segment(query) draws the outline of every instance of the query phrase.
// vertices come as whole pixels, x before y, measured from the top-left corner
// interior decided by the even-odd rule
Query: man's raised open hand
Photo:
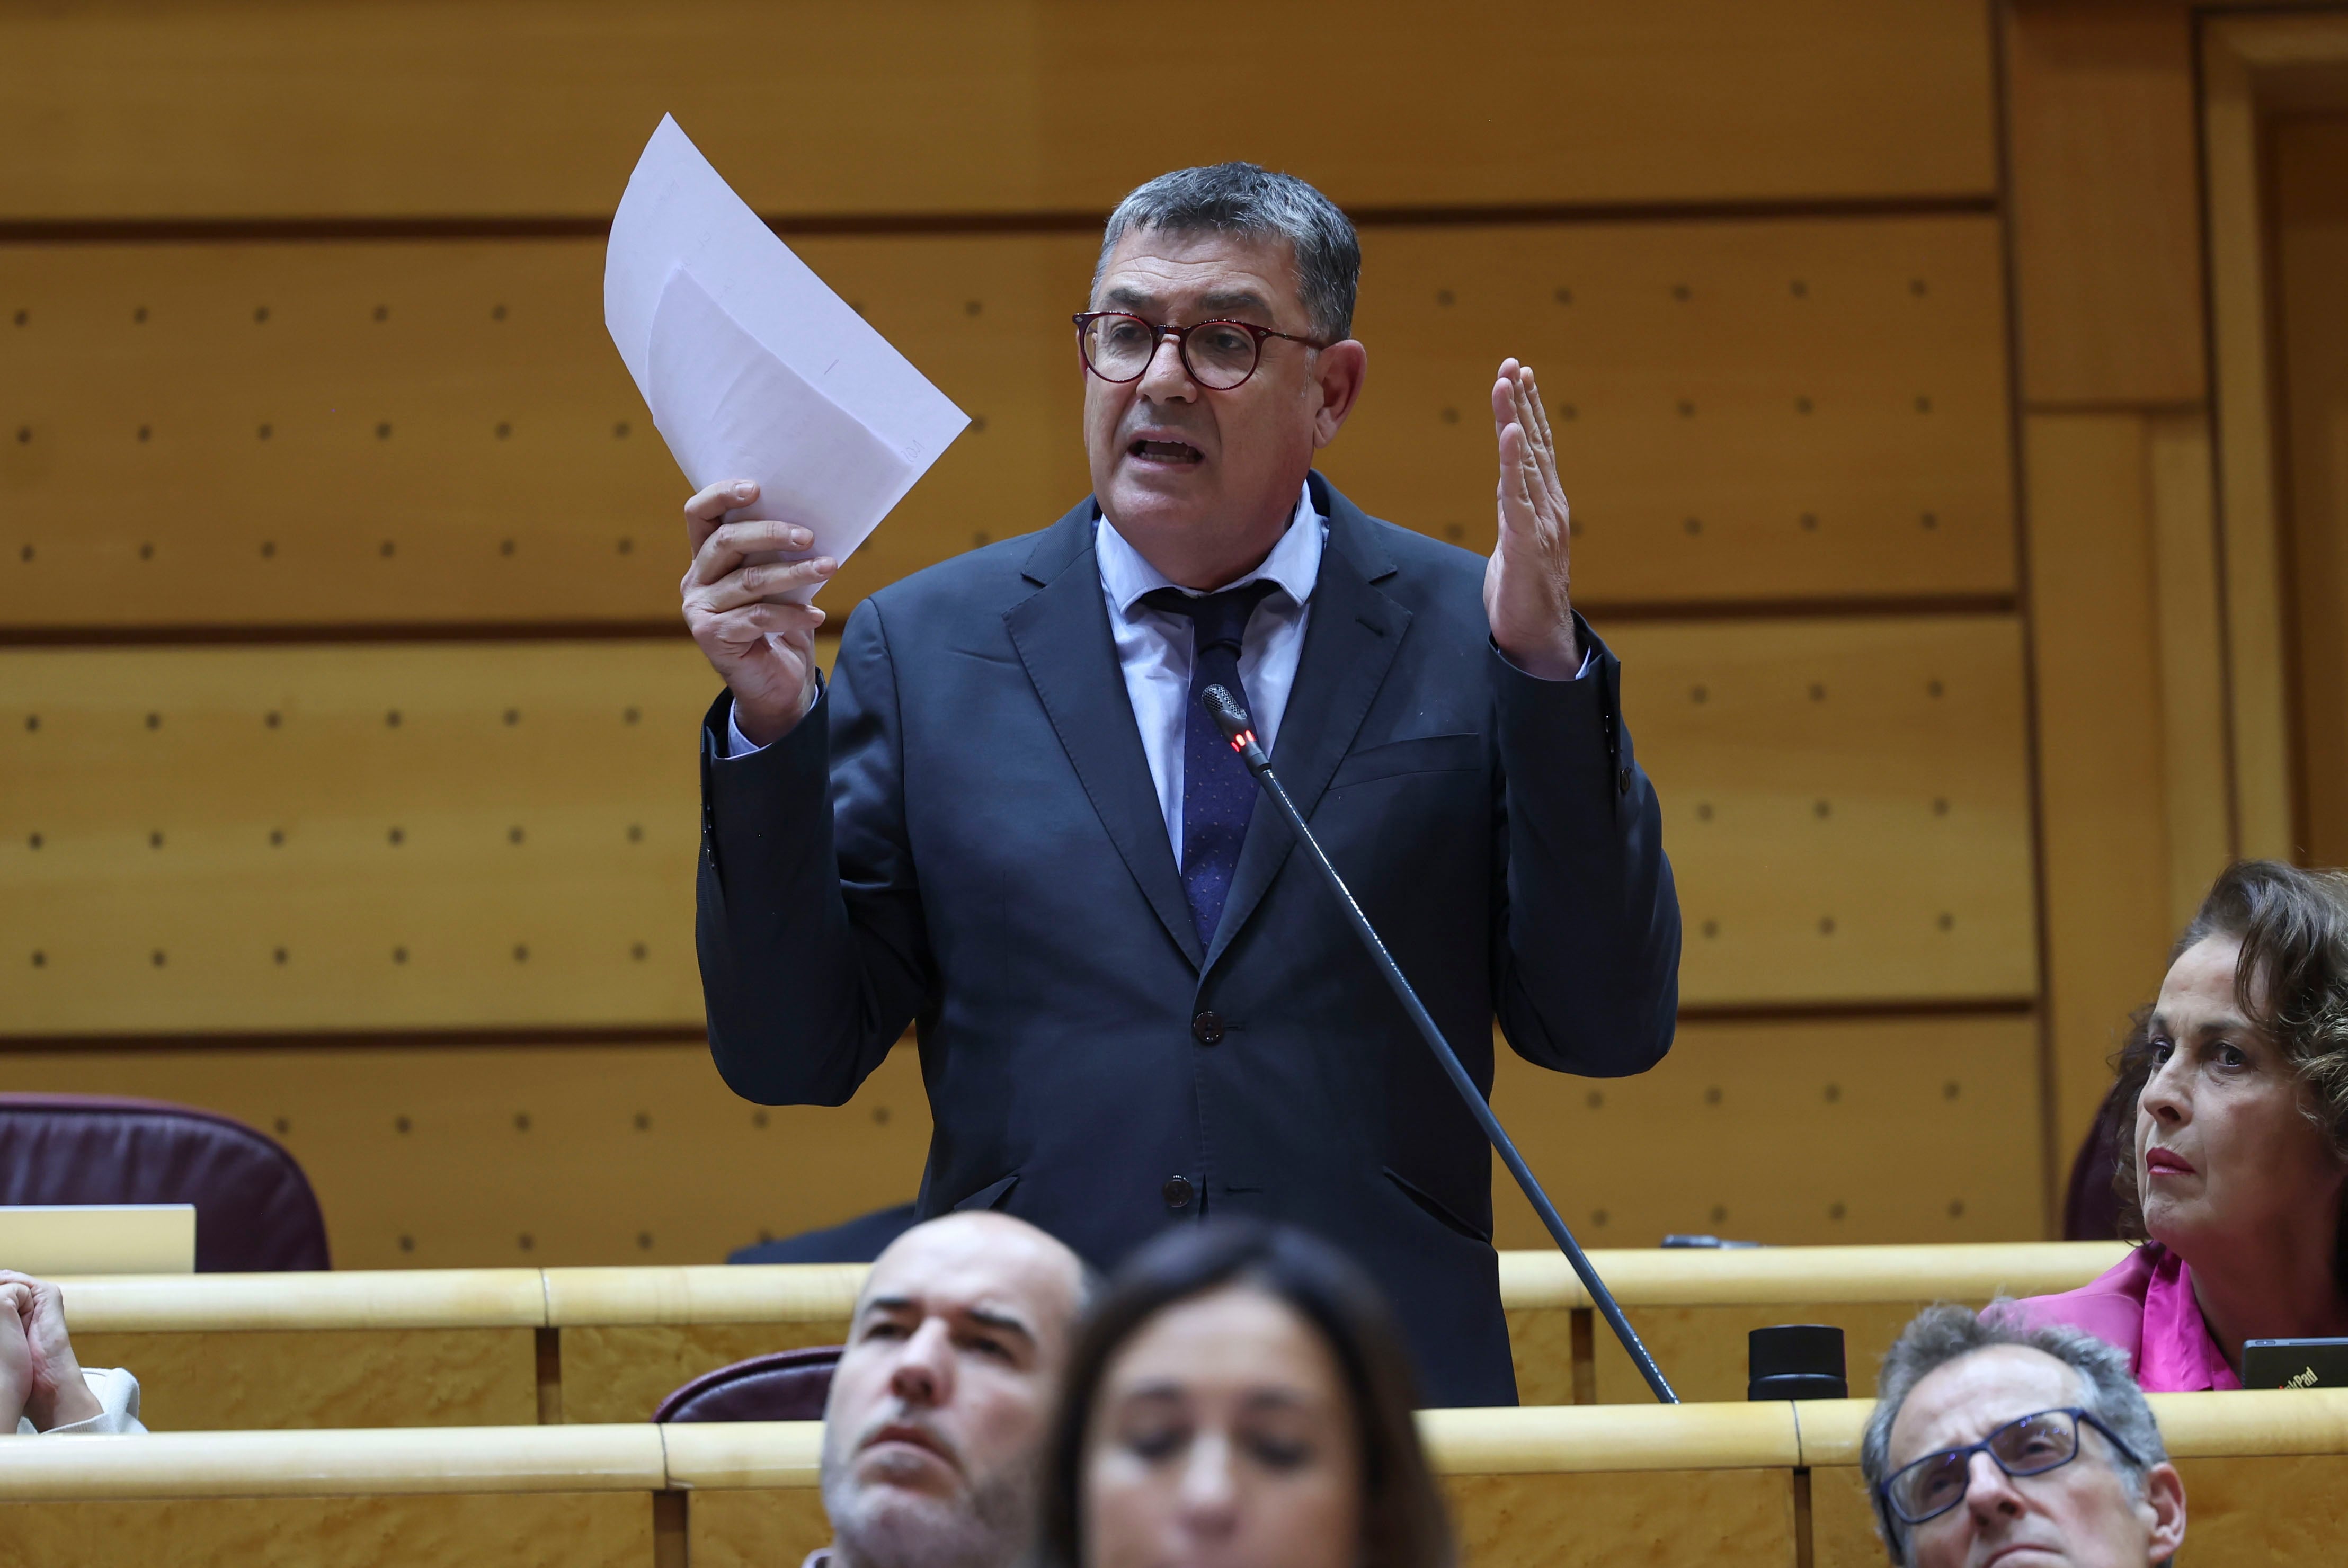
[[[1512,358],[1503,362],[1491,393],[1498,451],[1498,542],[1488,564],[1483,594],[1494,643],[1520,670],[1547,679],[1570,679],[1579,674],[1582,660],[1569,603],[1570,511],[1559,476],[1554,441],[1531,369]]]
[[[821,609],[785,602],[780,596],[830,578],[839,563],[829,556],[792,562],[750,563],[752,554],[807,549],[814,542],[810,530],[784,521],[720,521],[726,511],[757,500],[759,488],[750,481],[728,481],[703,488],[684,508],[691,562],[681,582],[683,612],[692,635],[733,694],[735,724],[753,745],[766,746],[788,732],[813,706],[817,693],[812,638],[826,618]]]

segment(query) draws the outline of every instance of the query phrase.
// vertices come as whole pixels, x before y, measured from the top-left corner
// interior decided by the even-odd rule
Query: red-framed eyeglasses
[[[1081,356],[1090,373],[1112,384],[1130,383],[1143,377],[1164,338],[1174,337],[1181,361],[1193,380],[1211,390],[1232,390],[1244,384],[1259,366],[1263,341],[1272,338],[1296,342],[1315,349],[1329,347],[1329,343],[1239,321],[1212,319],[1186,326],[1153,324],[1126,312],[1086,312],[1074,315]]]

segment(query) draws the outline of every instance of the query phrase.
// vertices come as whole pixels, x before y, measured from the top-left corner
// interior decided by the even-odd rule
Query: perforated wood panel
[[[600,325],[601,245],[590,241],[35,247],[0,256],[0,624],[32,625],[665,619],[675,616],[685,486]],[[1593,603],[2003,592],[2013,585],[1995,232],[1988,220],[1369,230],[1360,333],[1372,347],[1372,378],[1358,417],[1325,456],[1331,477],[1372,512],[1488,551],[1495,459],[1488,387],[1502,355],[1523,356],[1545,375],[1577,514],[1576,586]],[[1083,301],[1094,242],[1070,235],[799,240],[800,252],[972,415],[973,425],[825,593],[837,614],[883,583],[984,541],[1045,526],[1089,488],[1077,418],[1082,387],[1065,315]]]
[[[0,1054],[0,1078],[11,1089],[143,1095],[224,1111],[277,1138],[302,1163],[319,1196],[338,1269],[720,1263],[729,1250],[911,1201],[918,1188],[931,1124],[915,1055],[895,1051],[845,1108],[760,1108],[736,1099],[724,1085],[702,1045],[408,1046]]]
[[[698,1020],[701,1004],[691,944],[698,717],[718,685],[690,641],[16,651],[0,656],[0,774],[11,781],[0,797],[0,934],[10,972],[4,1027],[15,1033]]]
[[[9,651],[0,664],[0,954],[17,976],[1,1027],[11,1033],[697,1022],[701,1006],[691,945],[696,724],[717,684],[689,641]],[[1626,661],[1624,705],[1663,798],[1687,926],[1685,1001],[2025,996],[2034,987],[2017,633],[2008,619],[1982,618],[1631,624],[1611,634]]]
[[[583,241],[14,247],[0,252],[0,623],[83,625],[676,618],[686,487],[602,325],[602,243]],[[880,583],[997,532],[1042,527],[1088,489],[1076,419],[1080,386],[1065,314],[1081,304],[1093,247],[1089,239],[1015,237],[802,241],[801,253],[973,417],[973,425],[824,598],[840,613]]]
[[[1370,347],[1369,386],[1359,412],[1323,459],[1331,477],[1369,508],[1486,552],[1493,546],[1496,460],[1489,391],[1503,356],[1519,356],[1540,377],[1573,509],[1575,588],[1592,602],[1796,598],[1850,593],[1998,593],[2013,587],[2013,556],[1999,236],[1993,219],[1372,230],[1367,235],[1358,334]]]
[[[2036,990],[2028,785],[2018,622],[2010,616],[1599,624],[1623,659],[1622,707],[1660,797],[1685,923],[1681,998],[1689,1005],[1833,998],[2025,998]]]
[[[1492,1102],[1566,1220],[1590,1246],[1657,1245],[1667,1233],[1709,1233],[1785,1245],[2037,1240],[2040,1225],[2034,1019],[2018,1016],[1684,1025],[1665,1061],[1638,1078],[1596,1082],[1543,1071],[1502,1052]],[[1495,1168],[1496,1244],[1539,1248],[1551,1243],[1505,1171]]]
[[[1338,26],[1316,5],[1212,0],[1184,11],[1184,35],[1236,46],[1185,77],[1181,110],[1138,132],[1102,88],[1104,49],[1120,46],[1082,0],[889,1],[853,6],[703,0],[651,12],[612,0],[239,6],[213,2],[167,6],[119,4],[12,11],[0,32],[0,141],[36,152],[0,170],[0,214],[15,217],[606,214],[660,114],[672,110],[762,211],[1106,211],[1127,188],[1168,168],[1243,156],[1320,180],[1342,201],[1427,204],[1984,192],[1994,185],[1989,19],[1977,0],[1786,0],[1760,8],[1726,0],[1663,0],[1630,9],[1508,0],[1437,17],[1394,0],[1352,5]]]

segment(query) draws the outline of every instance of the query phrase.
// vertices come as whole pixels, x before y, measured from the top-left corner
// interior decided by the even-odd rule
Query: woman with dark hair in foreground
[[[1456,1559],[1444,1507],[1416,1436],[1410,1368],[1387,1308],[1364,1275],[1332,1247],[1292,1228],[1224,1221],[1170,1233],[1134,1254],[1079,1332],[1046,1454],[1039,1559],[1045,1568],[1171,1568],[1210,1561],[1225,1568],[1450,1568]]]
[[[2348,874],[2246,861],[2221,874],[2176,946],[2157,1002],[2138,1021],[2120,1056],[2118,1085],[2108,1107],[2122,1234],[2146,1240],[2127,1260],[2083,1289],[2016,1304],[2024,1320],[2078,1326],[2129,1353],[2138,1383],[2149,1392],[2238,1387],[2244,1340],[2348,1336],[2348,1248],[2343,1248],[2343,1191],[2348,1191]]]

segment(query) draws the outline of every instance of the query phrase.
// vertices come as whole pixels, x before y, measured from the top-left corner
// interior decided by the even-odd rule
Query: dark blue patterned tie
[[[1199,696],[1211,684],[1224,685],[1244,707],[1249,702],[1238,670],[1244,632],[1256,605],[1278,585],[1261,579],[1241,587],[1195,597],[1170,587],[1151,591],[1140,601],[1156,611],[1189,617],[1194,623],[1194,661],[1184,728],[1181,874],[1202,949],[1210,947],[1231,883],[1241,843],[1254,806],[1258,788],[1246,767],[1201,706]]]

